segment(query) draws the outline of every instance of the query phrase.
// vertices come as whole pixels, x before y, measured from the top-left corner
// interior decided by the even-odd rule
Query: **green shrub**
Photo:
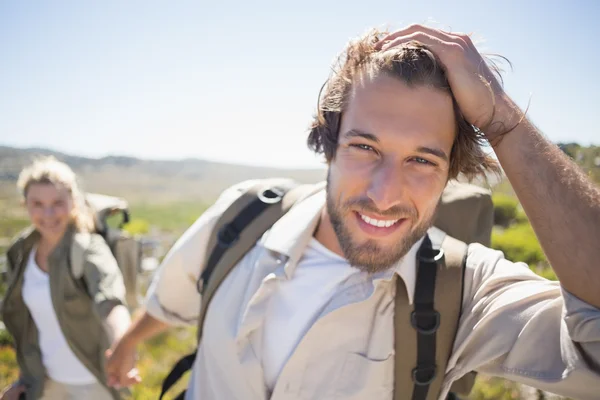
[[[551,267],[539,267],[537,268],[532,268],[533,271],[537,274],[545,278],[550,280],[557,281],[558,279],[555,273],[552,269]]]
[[[541,263],[547,263],[546,258],[531,226],[527,223],[513,225],[501,231],[496,228],[492,233],[492,247],[504,252],[506,258],[512,261],[521,261],[526,263],[532,267],[536,266]]]
[[[519,205],[518,201],[514,198],[510,196],[503,194],[498,193],[493,195],[492,199],[494,204],[494,224],[506,227],[516,218]]]
[[[528,217],[522,208],[522,207],[518,206],[520,207],[517,210],[517,211],[514,222],[520,224],[526,223],[529,224],[529,219]]]
[[[18,379],[19,374],[19,370],[16,358],[14,349],[10,346],[0,346],[0,391]]]
[[[189,227],[207,208],[205,204],[197,202],[179,202],[167,204],[131,204],[131,214],[134,219],[140,219],[146,221],[151,227],[155,227],[163,231],[175,232],[179,234]]]
[[[148,233],[150,229],[150,225],[149,222],[143,219],[132,219],[130,222],[124,225],[124,230],[133,235],[143,235]]]
[[[12,337],[8,331],[4,329],[0,329],[0,347],[9,346],[13,346],[14,342]]]
[[[521,398],[518,384],[498,378],[485,376],[480,374],[478,376],[474,387],[468,398],[470,400],[508,400],[519,399]]]

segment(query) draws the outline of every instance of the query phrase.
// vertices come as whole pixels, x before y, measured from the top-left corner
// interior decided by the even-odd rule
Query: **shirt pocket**
[[[69,315],[76,317],[82,317],[89,316],[91,311],[93,311],[90,305],[90,302],[83,294],[76,293],[72,294],[65,294],[63,297],[63,305],[65,312]]]
[[[357,353],[349,353],[345,358],[339,374],[335,384],[335,398],[347,400],[360,399],[391,399],[393,394],[393,384],[394,358],[393,354],[384,359],[372,359]]]

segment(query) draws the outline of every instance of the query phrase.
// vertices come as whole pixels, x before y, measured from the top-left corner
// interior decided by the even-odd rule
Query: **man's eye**
[[[371,146],[364,144],[350,144],[351,147],[353,147],[357,148],[361,150],[370,151],[376,151]]]
[[[419,157],[414,157],[413,160],[419,164],[428,165],[436,166],[435,165],[435,164],[423,158]]]

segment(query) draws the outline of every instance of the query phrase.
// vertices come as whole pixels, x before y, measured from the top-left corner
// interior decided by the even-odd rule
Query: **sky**
[[[44,147],[77,155],[95,157],[122,155],[156,159],[196,158],[241,164],[291,168],[320,166],[322,161],[306,148],[306,132],[316,108],[318,91],[328,76],[332,62],[348,41],[372,27],[400,28],[411,23],[423,23],[448,30],[473,33],[480,51],[502,54],[512,62],[504,75],[506,92],[523,108],[529,105],[528,116],[553,141],[600,145],[600,129],[595,121],[600,111],[600,80],[597,73],[600,62],[600,1],[432,1],[422,0],[402,1],[312,0],[290,1],[157,1],[147,0],[61,1],[31,1],[5,0],[0,2],[0,145],[23,147]]]

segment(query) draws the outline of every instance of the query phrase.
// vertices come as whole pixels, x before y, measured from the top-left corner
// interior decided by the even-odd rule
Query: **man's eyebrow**
[[[376,135],[356,129],[352,129],[346,132],[345,132],[343,136],[348,138],[355,137],[361,137],[367,140],[369,140],[378,143],[380,142],[378,137]]]
[[[419,152],[433,155],[447,162],[449,161],[449,158],[444,151],[438,148],[434,148],[421,146],[416,150]]]

